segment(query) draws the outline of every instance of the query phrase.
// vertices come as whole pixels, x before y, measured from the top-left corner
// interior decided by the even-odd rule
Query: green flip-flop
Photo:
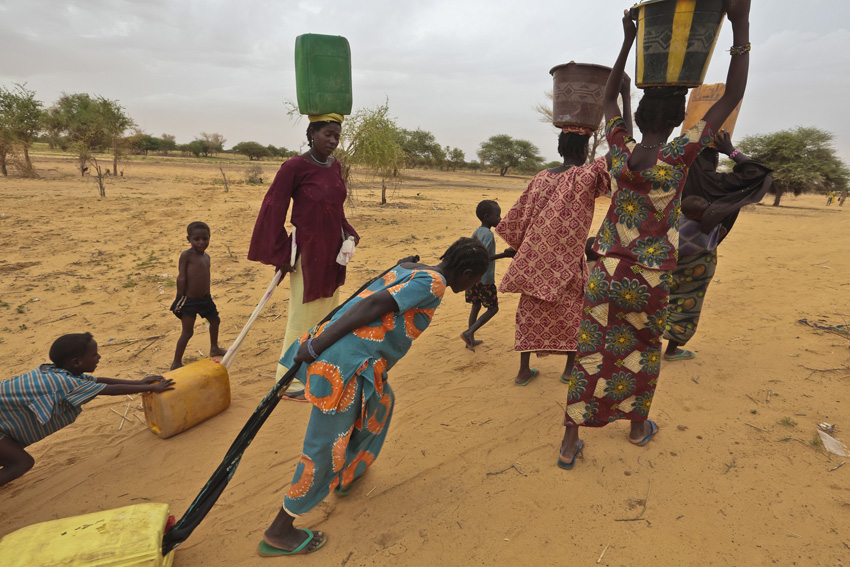
[[[270,557],[303,554],[308,554],[316,551],[322,547],[327,541],[327,537],[324,535],[321,541],[316,547],[305,551],[305,549],[316,537],[314,533],[309,529],[302,529],[301,531],[307,533],[308,537],[294,550],[285,550],[271,545],[262,540],[258,546],[258,554],[263,557]]]
[[[538,376],[539,372],[537,369],[531,369],[529,378],[522,382],[515,382],[515,385],[520,386],[525,386],[529,384],[532,380]]]

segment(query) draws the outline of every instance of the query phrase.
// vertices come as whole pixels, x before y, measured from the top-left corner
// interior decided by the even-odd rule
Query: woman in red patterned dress
[[[627,132],[616,101],[626,61],[637,30],[628,10],[623,18],[624,42],[608,80],[604,97],[607,139],[612,153],[612,172],[619,185],[597,237],[594,249],[601,257],[587,283],[578,341],[579,356],[571,372],[565,420],[566,429],[557,465],[570,470],[583,448],[578,426],[601,427],[622,418],[631,421],[629,442],[642,446],[648,444],[659,428],[648,416],[660,370],[661,338],[664,329],[672,270],[676,264],[680,197],[689,166],[703,148],[713,140],[713,125],[721,126],[745,94],[749,62],[749,0],[727,0],[727,14],[733,29],[734,45],[726,83],[726,92],[691,130],[667,144],[667,139],[684,118],[686,89],[678,87],[647,88],[634,117],[643,137],[638,143]]]
[[[601,157],[586,165],[591,128],[565,127],[559,137],[558,152],[564,159],[563,165],[542,171],[536,175],[519,199],[495,230],[516,252],[499,288],[502,293],[521,293],[516,315],[515,350],[520,352],[520,369],[514,380],[516,385],[524,386],[537,375],[537,370],[530,368],[530,354],[567,354],[566,366],[560,380],[567,383],[574,360],[585,284],[588,272],[584,254],[585,243],[593,216],[595,199],[610,191],[609,156]]]

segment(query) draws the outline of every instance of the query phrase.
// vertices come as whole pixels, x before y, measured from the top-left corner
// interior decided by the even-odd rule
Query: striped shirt
[[[8,436],[24,447],[36,442],[66,426],[74,422],[82,410],[81,406],[95,397],[105,388],[106,384],[97,383],[93,376],[85,374],[75,376],[68,371],[51,364],[43,364],[38,368],[22,375],[0,382],[0,436]]]

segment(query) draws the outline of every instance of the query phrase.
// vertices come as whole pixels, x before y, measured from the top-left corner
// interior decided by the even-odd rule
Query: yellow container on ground
[[[75,566],[98,567],[170,567],[173,561],[174,551],[162,557],[162,539],[170,512],[168,504],[156,503],[147,503],[45,522],[23,528],[5,536],[0,542],[0,563],[5,567],[62,567]]]
[[[231,399],[229,377],[227,368],[218,362],[210,359],[203,359],[164,374],[164,377],[174,380],[174,389],[163,393],[145,393],[142,397],[148,428],[162,438],[169,438],[190,428],[220,413],[229,407]]]

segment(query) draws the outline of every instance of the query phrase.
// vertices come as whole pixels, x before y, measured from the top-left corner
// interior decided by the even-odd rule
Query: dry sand
[[[330,539],[321,552],[298,559],[298,564],[353,566],[406,565],[849,565],[850,466],[813,443],[818,422],[837,423],[837,436],[850,440],[850,414],[844,399],[850,374],[850,342],[844,336],[816,331],[797,322],[801,317],[837,325],[848,322],[850,208],[824,207],[824,197],[807,196],[745,211],[720,251],[719,265],[692,348],[698,352],[695,361],[665,362],[651,414],[662,430],[645,449],[627,443],[625,422],[584,432],[585,456],[570,473],[555,467],[567,387],[558,381],[564,358],[533,359],[542,374],[525,389],[512,385],[519,358],[512,350],[516,296],[502,295],[500,314],[476,335],[485,341],[473,355],[458,338],[469,315],[462,296],[447,296],[432,325],[390,375],[398,399],[391,430],[381,458],[347,499],[331,497],[298,524],[324,530]],[[47,360],[48,345],[60,334],[90,330],[101,344],[99,375],[130,379],[167,370],[180,327],[168,309],[187,222],[201,218],[212,226],[213,293],[221,311],[223,346],[235,338],[269,281],[272,269],[245,260],[254,219],[267,186],[234,185],[224,194],[217,165],[158,159],[125,163],[125,178],[108,178],[107,197],[99,200],[93,180],[78,178],[68,158],[35,156],[42,180],[0,179],[0,322],[5,377],[15,376]],[[233,404],[225,413],[172,439],[160,440],[142,425],[139,398],[101,397],[88,404],[76,423],[29,448],[37,463],[28,474],[0,490],[0,536],[33,523],[146,501],[167,502],[178,517],[194,498],[263,394],[270,388],[286,320],[288,289],[283,283],[250,334],[231,372]],[[413,170],[383,208],[370,180],[361,181],[349,218],[362,236],[343,295],[402,256],[416,252],[431,263],[456,237],[473,233],[475,203],[484,198],[497,199],[507,210],[529,178]],[[263,532],[276,513],[299,456],[309,405],[283,402],[254,441],[218,505],[176,554],[175,566],[270,565],[254,552]],[[210,348],[201,319],[186,354],[199,357]],[[247,163],[232,162],[224,168],[237,181]],[[595,230],[610,201],[597,201]],[[130,404],[129,419],[119,431],[120,416]],[[264,163],[268,182],[277,165]],[[498,263],[497,277],[504,273],[507,260]]]

